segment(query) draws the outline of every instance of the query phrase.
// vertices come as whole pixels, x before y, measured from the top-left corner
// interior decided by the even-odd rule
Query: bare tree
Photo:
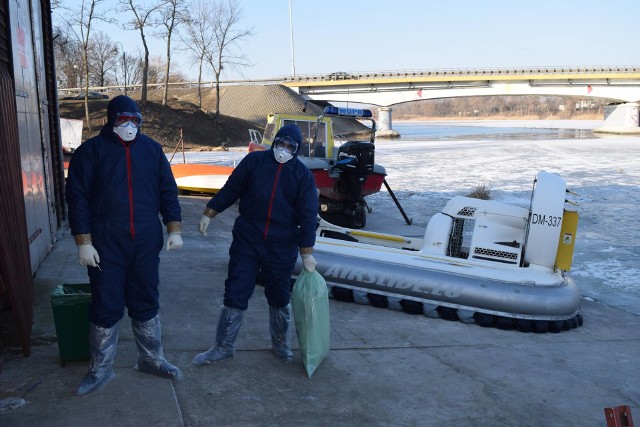
[[[131,55],[123,57],[123,67],[125,83],[130,86],[141,84],[143,75],[144,61],[142,53],[138,52],[137,56],[131,57]]]
[[[184,33],[180,38],[182,43],[190,53],[191,57],[198,66],[198,107],[202,109],[202,92],[201,94],[203,68],[206,54],[213,46],[215,37],[210,30],[213,26],[213,21],[214,17],[211,5],[208,0],[193,0],[189,6],[189,16],[185,22]]]
[[[90,70],[93,75],[93,81],[99,86],[105,86],[107,82],[107,73],[110,71],[115,69],[117,65],[118,50],[115,44],[109,37],[107,34],[101,31],[96,31],[96,34],[91,38],[89,48],[89,58]]]
[[[572,118],[574,116],[575,110],[575,106],[573,101],[573,97],[563,97],[561,98],[565,109],[565,114],[566,114],[568,118]]]
[[[211,3],[213,10],[213,28],[214,40],[213,49],[207,50],[205,54],[206,59],[213,71],[215,76],[216,109],[215,114],[216,119],[220,113],[220,79],[224,66],[230,66],[236,70],[252,64],[242,55],[235,55],[233,49],[238,42],[252,34],[251,29],[236,29],[242,17],[242,10],[236,0],[215,0]]]
[[[146,106],[147,100],[147,83],[149,64],[149,50],[146,38],[145,30],[147,25],[152,23],[152,17],[162,4],[160,3],[153,3],[142,5],[142,1],[138,3],[133,0],[121,0],[121,4],[123,4],[126,10],[130,10],[134,15],[134,19],[124,26],[126,30],[131,28],[139,30],[144,49],[144,63],[142,75],[141,102],[141,106]]]
[[[169,81],[171,61],[171,45],[173,33],[177,26],[184,22],[187,16],[187,11],[185,5],[184,0],[165,0],[164,4],[160,7],[161,23],[163,27],[161,34],[167,41],[166,50],[166,65],[164,83],[164,90],[163,94],[162,105],[166,105],[167,103]]]
[[[157,85],[165,80],[164,72],[165,74],[166,65],[161,56],[158,55],[150,57],[149,62],[147,76],[147,84]]]
[[[81,81],[81,76],[82,50],[79,41],[72,36],[70,37],[65,28],[56,27],[54,31],[55,35],[54,40],[54,50],[56,69],[56,74],[60,87],[70,88],[79,86]]]
[[[64,7],[60,7],[61,12],[60,17],[68,26],[80,42],[82,53],[82,62],[85,88],[84,92],[85,96],[85,116],[87,128],[90,132],[92,130],[90,120],[88,97],[89,86],[90,82],[89,77],[89,63],[88,59],[89,43],[92,25],[94,20],[101,20],[107,22],[111,22],[111,20],[105,17],[102,12],[97,10],[98,5],[106,0],[82,0],[81,5],[76,9]]]

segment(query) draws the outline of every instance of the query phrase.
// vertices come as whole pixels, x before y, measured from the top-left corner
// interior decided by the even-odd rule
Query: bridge
[[[625,128],[638,128],[638,102],[640,98],[640,66],[622,67],[573,67],[569,68],[547,67],[535,67],[519,69],[448,69],[425,71],[395,71],[383,72],[314,74],[285,77],[281,83],[298,91],[300,95],[309,100],[321,100],[333,102],[349,102],[375,105],[379,106],[379,118],[380,130],[391,130],[391,106],[402,103],[430,99],[456,97],[508,95],[545,95],[570,96],[607,99],[620,104],[605,111],[605,127],[613,130]]]
[[[379,106],[378,127],[382,134],[394,135],[392,128],[392,106],[401,103],[432,99],[456,97],[515,95],[541,95],[570,96],[611,100],[612,105],[606,107],[604,126],[599,130],[620,133],[640,133],[638,106],[640,99],[640,66],[603,67],[534,67],[518,69],[498,68],[476,69],[446,69],[419,71],[383,71],[350,73],[340,72],[277,77],[265,79],[220,81],[220,86],[239,85],[260,85],[281,84],[296,90],[304,99],[376,105]],[[91,87],[99,92],[122,91],[123,86]],[[197,82],[171,82],[172,87],[197,87]],[[78,94],[83,88],[59,89],[59,94]],[[214,87],[215,81],[200,82],[200,87]],[[141,85],[131,85],[128,90],[140,90]],[[162,84],[149,84],[149,88],[162,86]]]

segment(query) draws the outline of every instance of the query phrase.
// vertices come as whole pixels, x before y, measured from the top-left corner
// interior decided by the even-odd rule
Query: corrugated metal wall
[[[23,190],[24,175],[21,168],[20,155],[20,143],[18,133],[14,86],[10,64],[8,4],[4,0],[0,8],[0,107],[0,159],[0,204],[0,257],[0,293],[7,295],[22,344],[24,354],[28,356],[30,352],[30,339],[33,311],[33,289]]]

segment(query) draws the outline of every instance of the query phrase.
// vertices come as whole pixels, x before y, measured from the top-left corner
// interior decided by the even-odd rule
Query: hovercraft
[[[565,182],[559,175],[539,171],[535,179],[529,208],[508,205],[494,201],[458,196],[450,200],[442,211],[430,218],[422,239],[339,227],[320,219],[314,251],[318,271],[325,279],[334,299],[402,310],[407,312],[503,329],[515,329],[525,332],[558,332],[575,328],[583,323],[577,286],[569,276],[578,221],[578,212],[565,209],[567,191]],[[299,261],[293,273],[296,277],[302,267]]]

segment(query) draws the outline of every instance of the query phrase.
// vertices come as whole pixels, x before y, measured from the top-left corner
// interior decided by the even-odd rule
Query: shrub
[[[485,200],[491,200],[490,189],[488,186],[484,185],[479,185],[476,187],[468,194],[465,196],[468,197],[475,198]]]

